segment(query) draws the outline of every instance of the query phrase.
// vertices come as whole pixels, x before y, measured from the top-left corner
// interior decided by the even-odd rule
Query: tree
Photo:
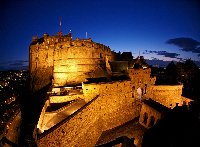
[[[169,63],[166,69],[166,73],[169,78],[169,83],[167,84],[178,84],[176,77],[176,66],[173,61],[170,63]]]
[[[185,66],[184,63],[178,62],[176,65],[176,79],[178,83],[182,83],[182,85],[185,81],[185,76],[186,72],[185,74],[185,68],[184,70]]]

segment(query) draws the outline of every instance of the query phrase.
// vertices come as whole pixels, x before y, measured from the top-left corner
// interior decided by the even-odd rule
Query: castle
[[[94,146],[103,132],[121,125],[139,116],[139,123],[144,127],[148,129],[158,123],[164,116],[165,112],[172,109],[177,106],[188,105],[192,100],[181,96],[183,85],[155,85],[156,77],[151,77],[151,69],[146,65],[143,57],[139,57],[135,60],[129,59],[125,61],[117,61],[117,53],[113,52],[110,48],[104,45],[94,42],[90,39],[80,39],[72,40],[71,30],[68,35],[62,35],[62,32],[58,32],[56,36],[50,36],[46,33],[39,39],[33,36],[29,51],[29,61],[31,85],[32,92],[35,92],[52,82],[51,88],[48,93],[50,97],[45,102],[39,118],[38,117],[37,131],[33,136],[37,146]],[[64,119],[48,128],[47,127],[56,115],[78,103],[82,104],[77,110]],[[51,104],[70,102],[67,106],[62,107],[54,111],[46,111]],[[159,110],[154,104],[159,105]]]
[[[46,33],[38,40],[36,35],[36,37],[32,37],[32,42],[30,46],[29,53],[29,64],[31,76],[31,83],[35,83],[32,85],[33,91],[37,91],[46,85],[50,82],[57,86],[72,85],[78,84],[85,81],[86,78],[90,78],[103,77],[107,76],[108,72],[104,71],[104,66],[107,66],[106,61],[114,61],[114,52],[112,52],[110,48],[102,44],[92,42],[91,38],[87,39],[80,39],[76,38],[76,40],[72,40],[72,35],[71,30],[68,35],[62,35],[62,32],[58,32],[56,36],[50,36]]]

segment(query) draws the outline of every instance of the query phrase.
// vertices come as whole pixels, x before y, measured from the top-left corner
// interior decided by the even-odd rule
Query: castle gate
[[[142,100],[143,92],[142,94],[142,89],[140,87],[137,89],[136,96],[136,100],[141,101]]]

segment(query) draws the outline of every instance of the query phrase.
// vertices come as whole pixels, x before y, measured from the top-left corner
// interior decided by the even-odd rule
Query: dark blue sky
[[[124,1],[120,0],[93,0],[83,1],[75,0],[71,1],[67,0],[61,0],[57,1],[53,0],[16,0],[4,0],[4,2],[0,2],[0,33],[0,69],[5,69],[29,65],[28,64],[28,52],[32,37],[38,35],[39,39],[45,32],[50,35],[56,35],[60,27],[60,18],[62,18],[62,24],[61,31],[66,35],[71,29],[73,39],[78,38],[86,38],[86,31],[89,37],[94,41],[108,46],[116,52],[121,51],[132,52],[134,57],[138,56],[140,47],[140,54],[149,60],[180,61],[190,58],[196,61],[200,61],[200,4],[198,0],[128,0]]]

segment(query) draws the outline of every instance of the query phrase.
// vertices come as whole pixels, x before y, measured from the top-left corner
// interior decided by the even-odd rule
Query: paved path
[[[86,104],[85,102],[75,102],[75,104],[67,108],[56,115],[46,123],[46,125],[42,127],[42,130],[47,130],[55,125],[67,117],[75,112],[80,108]]]

